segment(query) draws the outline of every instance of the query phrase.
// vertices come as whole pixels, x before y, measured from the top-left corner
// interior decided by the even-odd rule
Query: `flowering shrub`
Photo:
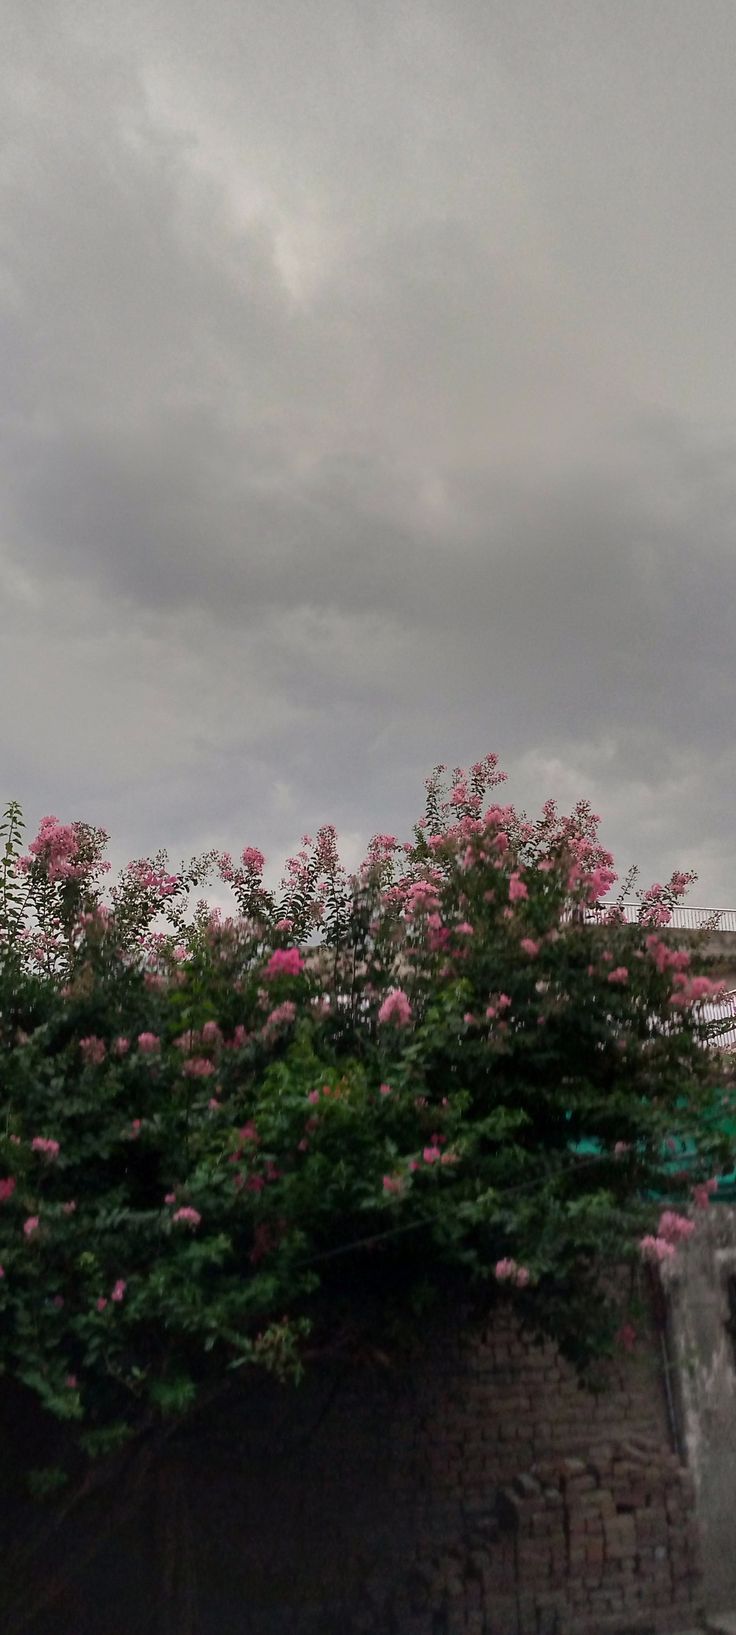
[[[620,1321],[605,1282],[611,1266],[671,1260],[692,1229],[683,1208],[708,1202],[710,1172],[728,1157],[707,1124],[720,1069],[700,1007],[715,987],[665,932],[670,909],[690,881],[684,874],[641,896],[640,925],[626,925],[616,904],[585,923],[617,879],[587,804],[563,818],[549,802],[534,823],[492,798],[502,776],[489,756],[444,788],[440,768],[427,784],[426,814],[407,843],[379,834],[355,875],[342,870],[330,826],[305,841],[276,894],[265,887],[263,853],[246,846],[240,863],[213,852],[172,873],[165,854],[132,864],[104,899],[104,831],[47,817],[24,855],[19,808],[6,810],[0,883],[2,1099],[0,1135],[0,1360],[5,1373],[70,1428],[78,1450],[97,1456],[191,1406],[246,1364],[292,1375],[371,1313],[420,1323],[425,1300],[456,1287],[518,1302],[526,1317],[583,1359],[608,1342]],[[232,887],[237,912],[229,918],[188,896],[214,874]],[[673,1180],[666,1144],[696,1137],[699,1164]],[[681,1206],[664,1211],[646,1200],[666,1192]]]

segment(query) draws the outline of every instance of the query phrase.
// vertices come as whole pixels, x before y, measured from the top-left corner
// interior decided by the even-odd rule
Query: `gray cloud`
[[[256,840],[276,855],[327,816],[358,846],[372,829],[410,823],[430,764],[499,749],[522,801],[592,794],[617,853],[660,877],[677,863],[701,868],[703,895],[733,901],[732,611],[734,472],[731,156],[736,135],[728,66],[736,24],[731,8],[711,3],[708,28],[679,0],[626,14],[612,4],[406,4],[233,7],[190,0],[104,11],[81,0],[59,3],[10,4],[0,179],[0,344],[4,385],[0,450],[0,679],[6,700],[5,778],[35,818],[48,808],[106,823],[129,851]]]

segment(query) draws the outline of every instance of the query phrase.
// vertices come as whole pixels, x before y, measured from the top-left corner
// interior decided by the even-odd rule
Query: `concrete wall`
[[[736,1606],[736,1339],[729,1331],[729,1278],[736,1278],[736,1209],[717,1204],[700,1216],[697,1231],[680,1255],[667,1280],[673,1371],[684,1449],[695,1484],[703,1542],[704,1591],[709,1606]]]

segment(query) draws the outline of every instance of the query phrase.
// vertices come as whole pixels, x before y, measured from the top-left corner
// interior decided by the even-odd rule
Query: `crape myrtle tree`
[[[24,854],[20,809],[6,808],[0,865],[0,1358],[6,1389],[56,1427],[53,1463],[25,1471],[33,1490],[69,1507],[139,1449],[156,1449],[191,1412],[256,1369],[291,1378],[341,1351],[360,1357],[390,1353],[460,1293],[487,1303],[509,1299],[537,1331],[550,1334],[582,1365],[610,1347],[627,1314],[612,1297],[611,1270],[670,1260],[728,1155],[708,1131],[720,1065],[702,1009],[715,987],[665,927],[692,875],[640,892],[639,924],[629,925],[610,894],[617,877],[586,802],[564,818],[549,801],[533,822],[498,801],[495,756],[444,780],[442,767],[427,781],[426,812],[408,842],[377,834],[355,874],[341,868],[333,828],[325,826],[288,862],[280,890],[266,889],[262,853],[247,846],[238,862],[214,851],[171,873],[166,853],[132,863],[106,891],[103,830],[47,817]],[[233,893],[231,917],[191,894],[214,879]],[[697,1141],[698,1160],[673,1176],[671,1149]]]

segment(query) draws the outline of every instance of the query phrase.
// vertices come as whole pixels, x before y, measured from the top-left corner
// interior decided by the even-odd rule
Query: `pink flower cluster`
[[[29,857],[20,859],[20,866],[27,871],[34,860],[44,864],[49,881],[65,881],[84,878],[89,873],[89,865],[79,859],[80,836],[76,825],[61,824],[54,815],[42,818],[37,836],[29,845]]]
[[[687,950],[670,948],[653,932],[646,939],[645,946],[659,973],[663,973],[668,969],[680,971],[686,970],[691,962],[691,955]]]
[[[174,1212],[172,1217],[172,1221],[177,1224],[188,1227],[194,1231],[199,1225],[202,1219],[200,1212],[190,1206],[183,1206]]]
[[[152,1032],[144,1031],[138,1035],[137,1043],[139,1052],[145,1055],[156,1055],[160,1054],[161,1046],[160,1038]]]
[[[413,882],[407,889],[405,901],[405,912],[408,919],[413,919],[422,914],[429,913],[435,913],[439,907],[439,899],[435,882],[426,879]]]
[[[291,1001],[284,1001],[270,1012],[264,1025],[264,1032],[273,1030],[286,1025],[293,1023],[296,1017],[296,1005]]]
[[[248,872],[260,876],[265,866],[265,858],[263,853],[256,847],[247,847],[243,849],[241,856],[243,865]]]
[[[411,1004],[404,990],[400,988],[390,988],[378,1011],[378,1020],[381,1024],[392,1022],[400,1026],[407,1025],[412,1019],[413,1014]]]
[[[128,874],[141,888],[154,891],[160,898],[167,898],[176,893],[180,884],[179,878],[152,864],[149,859],[133,860],[128,865]]]
[[[689,978],[681,971],[675,971],[673,978],[673,987],[676,991],[671,995],[670,1002],[674,1007],[685,1007],[707,1000],[720,998],[725,990],[725,983],[713,981],[705,976],[698,976]]]
[[[527,1267],[517,1265],[516,1261],[512,1258],[504,1258],[497,1262],[494,1270],[494,1274],[498,1282],[511,1282],[516,1286],[522,1288],[527,1286],[530,1280],[530,1273]]]
[[[691,1237],[695,1229],[695,1222],[673,1210],[666,1210],[660,1215],[656,1234],[648,1234],[640,1240],[639,1248],[642,1259],[651,1264],[661,1264],[673,1259],[680,1244]]]
[[[708,1207],[710,1199],[718,1190],[718,1181],[716,1177],[711,1177],[704,1182],[700,1183],[693,1187],[692,1192],[693,1203],[697,1209],[704,1209]]]
[[[11,1198],[16,1189],[16,1180],[12,1177],[8,1177],[0,1180],[0,1203],[5,1203]]]
[[[209,1058],[199,1057],[189,1057],[181,1064],[181,1071],[183,1075],[194,1078],[202,1078],[211,1076],[216,1073],[216,1067]]]
[[[42,1154],[47,1161],[53,1161],[58,1157],[60,1149],[60,1145],[58,1141],[52,1138],[46,1138],[38,1136],[32,1139],[31,1144],[31,1150],[38,1153]]]
[[[85,1065],[99,1065],[104,1061],[106,1054],[106,1046],[103,1040],[93,1035],[84,1038],[79,1041],[80,1050]]]
[[[299,948],[293,947],[288,949],[277,949],[271,955],[265,970],[265,976],[269,979],[283,975],[295,976],[300,974],[304,967],[304,961]]]

